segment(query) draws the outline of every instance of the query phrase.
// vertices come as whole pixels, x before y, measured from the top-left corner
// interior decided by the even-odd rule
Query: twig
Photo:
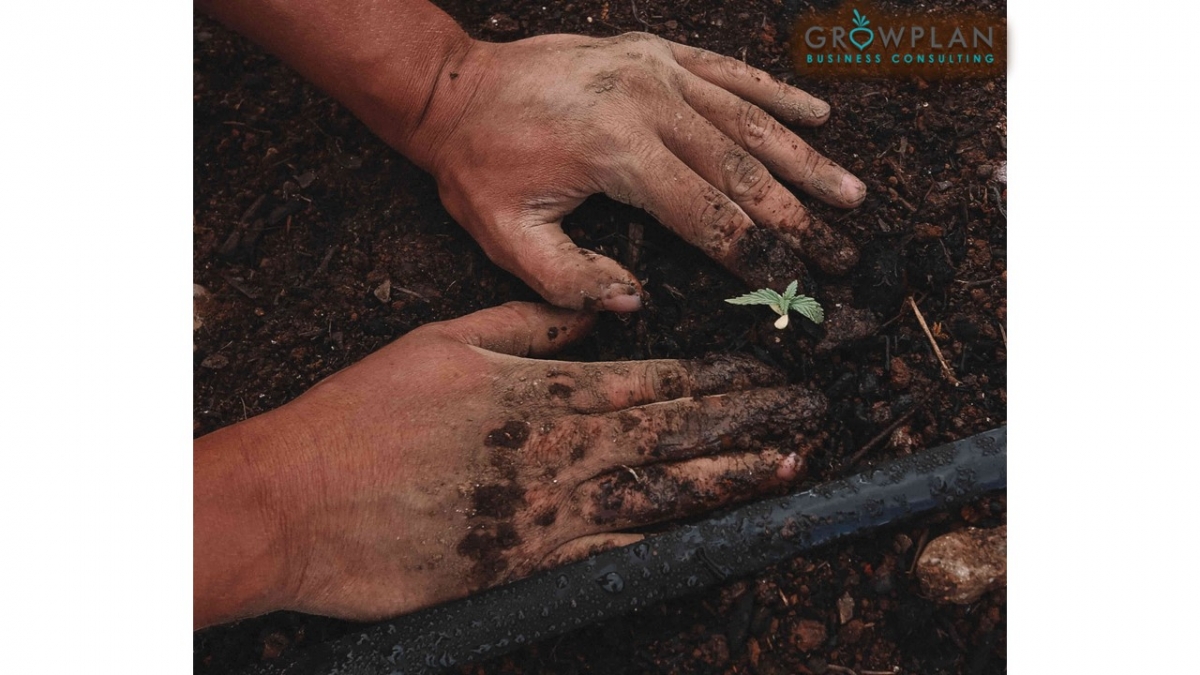
[[[884,671],[875,671],[867,670],[861,671],[860,675],[895,675],[900,672],[899,666],[895,666],[892,670]]]
[[[924,331],[943,370],[944,376],[955,386],[959,386],[960,384],[944,357],[925,320],[912,296],[908,296],[908,301],[920,325]]]
[[[412,290],[394,285],[390,289],[404,293],[417,298],[421,300],[427,300],[427,298],[422,294]]]
[[[914,551],[914,557],[911,565],[908,571],[909,575],[913,574],[927,541],[929,531],[926,527],[922,532]]]
[[[858,675],[857,671],[850,668],[831,664],[827,664],[826,668],[826,672],[835,673],[839,673],[845,675]]]
[[[1002,203],[999,189],[995,186],[991,186],[991,191],[995,198],[997,207],[1002,216],[1007,220],[1007,215]]]
[[[650,28],[650,24],[641,18],[634,0],[631,0],[631,6],[633,15],[635,19],[641,23],[644,27],[648,29]]]
[[[997,326],[999,330],[1003,340],[1005,347],[1007,346],[1007,339],[1006,332],[1004,328],[1003,324],[997,321]]]
[[[999,275],[985,279],[972,281],[964,280],[955,280],[955,282],[963,285],[967,289],[984,286],[1004,279],[1005,278]]]
[[[925,394],[922,398],[907,411],[901,415],[884,429],[862,446],[850,459],[846,466],[847,468],[852,467],[865,456],[865,454],[875,447],[915,414],[931,396],[931,392]]]

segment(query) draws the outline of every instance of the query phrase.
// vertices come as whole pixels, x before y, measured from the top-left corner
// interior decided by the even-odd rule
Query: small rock
[[[941,536],[929,543],[918,561],[916,572],[925,594],[936,601],[944,603],[969,604],[977,600],[989,591],[1006,587],[1006,525],[990,530],[968,528]]]
[[[826,629],[823,623],[813,620],[804,619],[797,622],[793,628],[791,635],[791,642],[796,649],[806,653],[820,648],[824,643],[827,637]]]
[[[665,22],[665,27],[670,30],[674,30],[678,28],[678,22],[675,20],[669,20]]]
[[[953,187],[953,181],[941,181],[936,184],[937,190],[940,192],[945,192]]]
[[[386,304],[390,302],[392,284],[391,284],[390,278],[384,280],[374,291],[375,297],[381,302]]]
[[[193,296],[193,331],[198,330],[203,324],[202,309],[206,306],[209,295],[208,291],[203,286],[194,283]]]
[[[920,223],[914,226],[914,238],[919,241],[933,241],[944,237],[944,228],[940,226],[927,223]]]
[[[997,182],[1006,185],[1007,171],[1007,162],[1003,161],[997,166],[992,176],[992,179]]]
[[[315,178],[314,172],[310,170],[303,173],[295,177],[297,183],[301,189],[306,189],[314,182]]]
[[[904,360],[900,357],[892,357],[890,367],[889,382],[893,388],[899,391],[905,390],[911,385],[912,377],[911,371]]]
[[[853,618],[855,605],[853,598],[847,592],[837,600],[837,607],[840,624],[846,624]]]
[[[919,447],[919,442],[914,436],[908,425],[904,425],[894,430],[889,439],[889,446],[898,451],[904,453],[910,453]]]
[[[901,533],[895,536],[893,543],[893,549],[897,554],[902,555],[912,548],[913,541],[907,534]]]
[[[218,353],[208,355],[201,363],[201,367],[216,370],[224,368],[229,365],[229,359],[225,356]]]
[[[486,23],[486,28],[492,32],[501,35],[514,33],[518,31],[520,27],[517,21],[507,14],[501,13],[491,15]]]
[[[980,179],[987,179],[993,176],[994,168],[991,164],[984,164],[977,167],[976,174]]]

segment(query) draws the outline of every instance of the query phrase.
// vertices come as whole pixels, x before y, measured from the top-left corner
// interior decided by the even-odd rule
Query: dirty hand
[[[866,195],[863,183],[809,146],[779,122],[813,127],[828,120],[829,105],[737,60],[638,32],[607,39],[552,34],[500,45],[474,41],[443,67],[417,125],[371,124],[381,136],[435,175],[445,207],[479,242],[493,261],[523,279],[547,300],[562,307],[634,311],[641,306],[638,279],[614,261],[576,247],[561,229],[561,220],[592,194],[600,193],[641,208],[752,285],[778,285],[801,275],[795,251],[827,272],[843,273],[857,262],[857,251],[849,242],[813,216],[777,178],[839,208],[858,206]],[[398,97],[396,108],[413,105]]]
[[[385,618],[457,597],[640,538],[622,530],[700,512],[792,482],[803,469],[803,457],[826,407],[822,395],[780,384],[777,373],[747,359],[589,363],[535,360],[577,339],[589,329],[591,316],[542,305],[512,303],[451,321],[424,326],[323,382],[283,408],[198,439],[195,452],[195,618],[197,626],[282,608],[357,619]]]

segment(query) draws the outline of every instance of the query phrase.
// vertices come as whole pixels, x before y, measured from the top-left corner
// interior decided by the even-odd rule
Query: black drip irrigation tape
[[[822,484],[804,492],[745,505],[724,514],[693,524],[474,596],[366,627],[360,632],[300,652],[286,663],[263,664],[242,672],[246,675],[321,674],[332,675],[409,675],[435,673],[466,662],[493,657],[536,642],[754,572],[824,544],[1006,488],[1006,426],[884,464],[849,478]]]

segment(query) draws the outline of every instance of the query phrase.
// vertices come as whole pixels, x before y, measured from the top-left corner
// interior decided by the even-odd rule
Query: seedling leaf
[[[805,296],[800,296],[793,300],[791,304],[791,308],[815,323],[822,323],[824,319],[824,313],[823,309],[815,299]]]
[[[815,323],[821,323],[824,319],[823,309],[815,299],[804,295],[797,295],[798,289],[798,281],[794,280],[786,288],[782,295],[771,289],[760,289],[738,297],[726,299],[727,303],[738,305],[767,305],[781,317],[775,323],[776,327],[782,329],[788,325],[787,317],[790,311],[794,310]]]
[[[775,305],[782,308],[783,296],[770,289],[761,289],[738,297],[724,300],[728,303],[736,305]]]

